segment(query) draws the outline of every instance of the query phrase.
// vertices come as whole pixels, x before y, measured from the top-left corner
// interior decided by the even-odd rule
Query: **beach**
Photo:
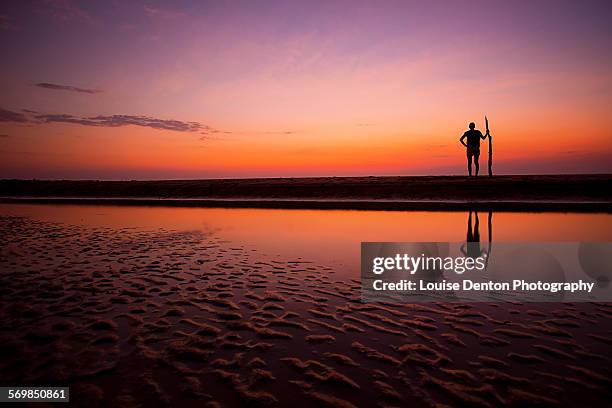
[[[132,408],[328,407],[332,408],[571,407],[609,407],[612,395],[612,147],[609,121],[612,98],[611,3],[598,0],[585,2],[363,1],[132,1],[36,0],[0,2],[1,82],[0,109],[0,401],[11,405]]]
[[[490,407],[502,405],[605,405],[610,397],[609,347],[612,341],[612,307],[605,303],[433,303],[425,304],[362,302],[358,268],[359,241],[385,236],[392,240],[460,240],[465,234],[466,213],[237,209],[80,205],[0,204],[0,293],[2,297],[0,344],[0,382],[68,386],[75,406],[333,406],[417,406],[464,405]],[[525,233],[531,241],[556,238],[610,239],[610,214],[536,214],[502,213],[494,215],[496,239],[507,240]]]
[[[344,177],[193,180],[127,181],[0,180],[1,202],[58,202],[78,204],[99,203],[129,205],[144,205],[255,208],[288,208],[441,211],[463,210],[612,212],[612,175],[571,175],[537,176],[520,176],[470,177],[460,176],[399,177]]]

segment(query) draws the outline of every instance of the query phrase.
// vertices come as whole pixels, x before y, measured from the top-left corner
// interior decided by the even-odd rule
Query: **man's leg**
[[[472,155],[470,154],[467,155],[468,166],[468,170],[469,176],[472,176]]]
[[[468,222],[468,226],[466,240],[468,242],[472,242],[473,240],[472,218],[472,212],[470,209],[469,213]]]
[[[478,176],[479,170],[479,155],[477,154],[474,155],[475,174],[477,176]]]

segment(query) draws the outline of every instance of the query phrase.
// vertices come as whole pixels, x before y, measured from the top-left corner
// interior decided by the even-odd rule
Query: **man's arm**
[[[467,136],[464,134],[459,140],[461,144],[462,144],[466,147],[468,147],[466,143],[465,144],[464,140]]]
[[[481,132],[480,135],[481,139],[484,139],[482,140],[486,139],[486,138],[488,134],[483,135]]]

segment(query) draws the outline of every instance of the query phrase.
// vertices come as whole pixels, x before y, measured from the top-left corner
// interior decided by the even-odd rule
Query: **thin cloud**
[[[84,126],[101,127],[120,127],[132,125],[151,128],[161,130],[167,130],[179,132],[198,133],[203,135],[202,140],[207,136],[219,134],[229,134],[233,132],[219,130],[202,123],[193,121],[184,121],[168,119],[163,119],[139,115],[102,115],[85,117],[68,114],[39,114],[32,110],[24,109],[21,111],[30,113],[29,115],[0,108],[0,122],[10,122],[36,124],[62,123],[75,124]]]
[[[82,88],[66,85],[62,85],[50,83],[42,82],[44,83],[36,83],[35,86],[47,89],[65,91],[77,92],[82,93],[93,94],[102,93],[102,90]]]
[[[160,119],[147,116],[119,115],[115,115],[105,116],[101,115],[92,117],[80,117],[67,114],[46,114],[33,116],[36,120],[45,123],[68,123],[77,124],[85,126],[106,127],[118,127],[132,125],[146,127],[163,130],[168,130],[182,132],[193,132],[200,131],[208,127],[198,122],[187,122],[176,120],[172,120]]]
[[[268,131],[263,133],[268,134],[274,134],[285,135],[289,135],[299,133],[296,131],[290,130],[287,130],[283,131]]]
[[[199,136],[199,140],[204,141],[211,141],[226,140],[226,138],[221,136],[209,135],[205,135],[200,137]],[[232,133],[230,132],[222,132],[225,133]]]
[[[37,11],[41,14],[45,14],[61,20],[90,20],[91,18],[90,14],[68,0],[43,0],[39,5]]]
[[[202,129],[200,132],[200,134],[205,135],[211,135],[221,133],[225,133],[225,134],[230,133],[232,132],[223,131],[216,129],[206,125],[202,125]]]
[[[154,18],[158,17],[164,19],[172,19],[176,18],[185,17],[186,13],[169,9],[150,6],[148,5],[144,5],[143,8],[147,16]]]
[[[0,122],[10,122],[25,123],[29,122],[29,120],[27,116],[22,113],[16,112],[11,111],[0,108]]]

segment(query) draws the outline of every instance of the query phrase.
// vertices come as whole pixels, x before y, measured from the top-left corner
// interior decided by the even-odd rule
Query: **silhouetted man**
[[[480,140],[486,138],[480,131],[475,129],[475,125],[472,121],[469,125],[469,130],[465,132],[461,138],[460,137],[460,141],[467,149],[467,154],[468,168],[469,176],[472,176],[472,156],[474,159],[475,174],[477,177],[479,170]],[[468,139],[466,144],[465,139]]]

